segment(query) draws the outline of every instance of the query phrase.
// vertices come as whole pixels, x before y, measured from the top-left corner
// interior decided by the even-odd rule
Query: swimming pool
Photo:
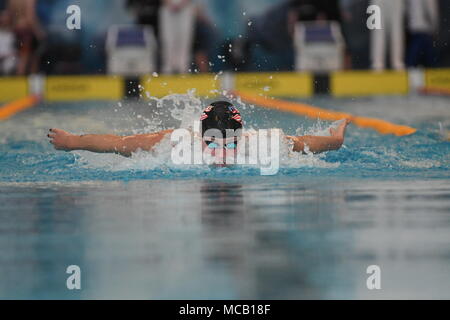
[[[118,156],[83,152],[66,153],[53,150],[45,137],[49,127],[58,127],[79,133],[136,133],[176,126],[198,116],[199,99],[188,97],[164,100],[158,109],[153,101],[43,103],[0,124],[0,215],[2,231],[0,235],[0,298],[69,299],[107,298],[182,299],[275,299],[450,298],[450,173],[450,143],[442,140],[439,134],[439,122],[448,127],[450,123],[448,97],[407,96],[348,99],[316,98],[307,102],[326,108],[383,119],[417,128],[419,132],[407,137],[384,136],[352,126],[347,130],[345,145],[341,150],[320,155],[304,155],[293,161],[283,162],[277,176],[260,176],[258,168],[244,167],[213,169],[206,167],[178,168],[167,163],[167,158],[141,153],[129,159]],[[247,126],[255,128],[281,127],[287,134],[318,133],[327,129],[327,123],[276,111],[242,105],[240,109]],[[77,264],[82,270],[82,290],[67,290],[66,267]],[[378,265],[381,270],[381,290],[367,290],[368,265]]]

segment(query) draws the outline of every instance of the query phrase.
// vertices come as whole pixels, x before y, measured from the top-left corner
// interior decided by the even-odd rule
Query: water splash
[[[199,99],[193,90],[183,95],[176,94],[158,98],[150,96],[149,100],[110,102],[60,103],[39,106],[3,122],[0,127],[0,181],[70,181],[178,178],[233,177],[260,175],[259,165],[237,165],[232,168],[213,169],[206,165],[174,165],[171,160],[171,147],[168,136],[151,152],[138,151],[129,158],[111,154],[98,154],[81,151],[67,153],[54,150],[46,138],[47,130],[52,127],[60,127],[76,134],[93,133],[110,133],[124,135],[152,132],[170,128],[191,128],[194,120],[198,120],[202,110],[212,99],[219,100],[228,99],[239,109],[244,119],[245,127],[247,131],[279,127],[287,134],[329,135],[329,128],[337,126],[338,122],[333,123],[311,120],[285,113],[260,108],[244,103],[237,97],[233,97],[226,92],[216,92],[213,98]],[[407,137],[381,136],[372,131],[351,127],[347,132],[345,144],[340,150],[317,155],[292,152],[292,146],[285,140],[280,141],[280,170],[278,176],[338,175],[344,177],[354,176],[439,177],[448,176],[450,144],[440,138],[437,122],[433,118],[419,118],[414,124],[420,130],[415,134]],[[372,102],[370,110],[383,111],[383,106],[392,105],[388,99]],[[365,100],[349,101],[346,108],[359,107]],[[439,120],[445,125],[450,119],[444,115]]]

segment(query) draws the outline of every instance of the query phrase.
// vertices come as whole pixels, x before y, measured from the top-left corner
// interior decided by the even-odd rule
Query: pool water
[[[417,128],[418,132],[408,137],[382,136],[371,130],[349,126],[343,149],[319,155],[299,155],[293,160],[283,161],[276,176],[261,176],[258,168],[244,165],[233,168],[179,167],[168,164],[167,153],[157,156],[142,152],[128,159],[117,155],[54,151],[46,139],[47,129],[57,127],[78,133],[105,133],[130,134],[182,126],[197,118],[203,102],[193,96],[176,96],[157,101],[44,103],[1,123],[0,128],[0,298],[64,299],[119,298],[158,299],[309,299],[450,298],[450,156],[450,143],[443,140],[439,131],[439,122],[445,129],[450,127],[449,98],[420,96],[353,99],[316,98],[305,102],[358,115],[376,117]],[[327,131],[328,123],[238,103],[247,127],[254,128],[278,127],[288,134],[319,134]],[[81,290],[68,290],[66,267],[77,264],[81,270]],[[381,290],[368,290],[366,268],[375,264],[381,269]]]

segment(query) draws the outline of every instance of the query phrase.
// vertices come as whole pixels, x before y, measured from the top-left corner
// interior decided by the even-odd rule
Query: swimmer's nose
[[[211,151],[211,155],[215,156],[217,158],[223,157],[224,151],[218,148],[216,149],[212,149]]]
[[[222,161],[224,158],[224,152],[216,151],[214,155],[216,160],[218,160]]]

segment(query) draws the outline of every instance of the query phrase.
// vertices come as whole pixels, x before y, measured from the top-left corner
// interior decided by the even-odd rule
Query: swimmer
[[[75,135],[60,129],[50,129],[48,135],[51,144],[58,150],[70,151],[75,150],[85,150],[100,153],[114,153],[129,157],[138,150],[151,151],[166,135],[170,135],[173,131],[172,129],[146,134],[139,134],[128,136],[121,136],[106,134],[97,134]],[[223,160],[231,156],[235,156],[239,143],[240,135],[230,137],[226,135],[227,130],[234,130],[234,132],[240,132],[242,128],[242,119],[240,113],[231,103],[224,101],[217,101],[209,105],[203,112],[200,118],[202,130],[202,145],[203,151],[215,158],[216,163],[223,164]],[[284,136],[292,144],[294,152],[305,152],[308,150],[313,153],[319,153],[332,150],[336,150],[340,148],[344,142],[345,130],[350,121],[349,119],[344,119],[336,129],[330,128],[330,136]],[[225,139],[216,139],[215,136],[210,134],[215,129],[220,131]]]

